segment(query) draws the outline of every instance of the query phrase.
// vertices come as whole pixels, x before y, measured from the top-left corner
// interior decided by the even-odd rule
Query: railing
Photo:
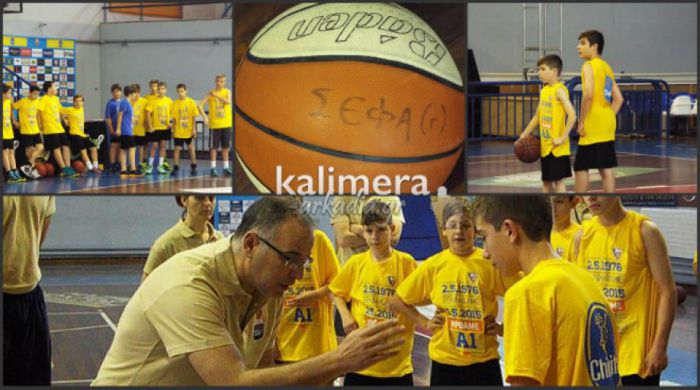
[[[539,102],[539,90],[542,83],[538,81],[506,81],[502,82],[468,82],[469,92],[467,96],[468,124],[468,139],[516,139],[536,113]],[[625,100],[617,116],[617,134],[662,137],[662,129],[668,128],[668,117],[664,118],[663,112],[668,110],[670,106],[668,97],[670,89],[668,84],[662,80],[622,78],[615,81],[622,87],[621,91]],[[580,85],[580,77],[575,77],[565,83],[570,94],[570,98],[577,113],[580,111],[581,91],[575,88]],[[635,85],[650,86],[652,89],[636,90],[624,89],[625,85]],[[573,130],[570,136],[578,137]]]
[[[3,71],[10,73],[13,77],[17,79],[22,83],[26,84],[31,87],[31,83],[17,74],[17,73],[7,67],[3,65]],[[15,88],[15,84],[13,83],[12,87],[15,93],[15,97],[19,100],[22,96],[21,95],[20,88]]]

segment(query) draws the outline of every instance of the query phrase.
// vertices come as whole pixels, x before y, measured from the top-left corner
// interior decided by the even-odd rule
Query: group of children
[[[216,167],[217,151],[221,151],[223,159],[223,174],[232,175],[229,160],[229,151],[232,135],[232,92],[225,87],[226,75],[220,74],[215,77],[215,87],[198,103],[187,96],[186,84],[177,84],[178,98],[174,101],[166,96],[167,86],[166,82],[154,80],[150,82],[151,94],[141,98],[139,84],[133,84],[125,87],[123,100],[121,86],[115,84],[111,86],[112,99],[107,103],[105,119],[110,142],[109,157],[109,168],[112,173],[120,173],[121,178],[140,177],[153,172],[156,149],[160,150],[157,173],[177,175],[179,169],[181,149],[187,146],[191,161],[191,174],[197,174],[197,169],[194,140],[197,136],[195,120],[200,115],[211,130],[212,145],[210,151],[212,177],[220,175]],[[81,176],[71,166],[71,149],[80,152],[80,158],[89,172],[100,173],[97,145],[85,133],[84,97],[80,94],[73,96],[73,107],[63,107],[59,101],[57,83],[46,81],[42,87],[42,97],[38,86],[32,85],[28,96],[12,103],[12,86],[3,85],[3,164],[6,182],[13,183],[42,178],[35,165],[50,152],[60,170],[60,176],[73,178]],[[166,161],[165,155],[167,144],[172,137],[175,141],[173,168]],[[14,153],[17,147],[23,148],[28,163],[18,168]],[[15,140],[13,127],[19,129],[19,139]],[[146,146],[150,146],[150,156],[146,159]],[[13,115],[13,109],[18,110],[19,120]],[[67,135],[63,123],[69,128]],[[205,116],[205,105],[209,111]],[[138,148],[138,166],[136,154]]]
[[[176,87],[178,98],[174,101],[167,96],[167,82],[154,80],[149,83],[151,93],[142,98],[139,84],[133,84],[124,88],[124,95],[126,99],[122,99],[122,88],[117,83],[111,86],[112,99],[107,103],[105,111],[105,120],[110,138],[109,156],[112,172],[117,172],[121,165],[122,177],[137,177],[152,173],[155,168],[159,174],[177,175],[180,168],[180,153],[183,148],[187,147],[191,163],[191,175],[197,174],[197,165],[194,141],[197,136],[195,125],[196,118],[201,116],[210,129],[212,145],[210,150],[211,166],[210,174],[218,177],[217,162],[217,151],[221,150],[223,161],[223,173],[230,176],[232,171],[229,165],[229,150],[232,134],[231,90],[225,88],[226,76],[220,73],[215,79],[215,87],[198,103],[187,95],[187,86],[179,83]],[[166,150],[168,141],[174,138],[174,165],[170,166],[166,160]],[[158,148],[158,165],[154,168],[155,156]],[[208,106],[209,114],[205,115],[205,106]],[[147,158],[147,147],[151,150]],[[119,151],[119,165],[116,157]]]
[[[371,324],[397,318],[404,328],[403,344],[395,355],[362,371],[345,375],[344,385],[413,385],[411,356],[415,329],[430,333],[431,385],[503,385],[499,360],[497,335],[505,338],[505,380],[514,385],[583,386],[659,384],[660,373],[668,363],[666,351],[676,303],[675,287],[663,235],[645,216],[625,209],[617,197],[584,197],[584,201],[593,217],[580,225],[571,221],[571,212],[578,199],[570,196],[547,197],[541,196],[481,196],[473,202],[455,198],[443,208],[441,230],[449,247],[418,264],[411,255],[395,249],[392,244],[395,213],[381,200],[368,200],[362,208],[360,226],[345,226],[362,233],[368,249],[353,255],[341,267],[330,240],[319,230],[303,277],[287,290],[277,337],[278,362],[287,363],[306,359],[328,351],[336,346],[332,312],[334,305],[339,312],[345,334]],[[496,323],[499,296],[504,296],[504,324]],[[415,307],[433,304],[437,310],[431,319]],[[474,246],[477,235],[483,240],[484,250]]]
[[[622,106],[624,100],[621,92],[615,81],[612,69],[601,57],[604,46],[603,34],[595,30],[588,30],[579,34],[577,49],[579,57],[585,61],[581,73],[582,97],[578,121],[577,132],[580,138],[574,163],[575,181],[575,192],[582,193],[587,191],[589,183],[589,169],[598,169],[602,179],[603,192],[613,193],[615,189],[615,179],[613,169],[617,164],[615,148],[616,115]],[[571,172],[569,135],[577,119],[567,88],[560,81],[563,63],[558,55],[546,55],[538,61],[539,78],[544,85],[541,91],[537,112],[521,134],[519,140],[527,137],[539,126],[542,180],[544,192],[567,192],[563,179],[572,176]]]

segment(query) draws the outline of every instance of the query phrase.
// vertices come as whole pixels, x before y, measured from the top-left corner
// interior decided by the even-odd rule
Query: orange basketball
[[[82,161],[78,160],[76,160],[71,163],[71,167],[77,172],[81,174],[86,172],[87,169],[85,165]]]
[[[427,190],[433,192],[445,182],[463,150],[464,136],[464,99],[460,74],[446,47],[427,23],[403,7],[393,4],[326,3],[296,5],[278,16],[258,33],[238,67],[236,79],[236,151],[239,162],[260,191],[278,193],[280,181],[293,176],[289,189],[308,193],[357,191],[364,182],[373,183],[380,181],[393,191],[411,192],[416,181],[408,180],[421,174],[426,180]],[[369,185],[369,193],[377,189]]]
[[[41,177],[43,177],[47,176],[47,170],[43,163],[37,163],[35,166],[35,168]]]
[[[514,152],[517,158],[521,161],[525,163],[532,163],[537,161],[540,157],[540,139],[534,136],[528,135],[526,138],[520,139],[515,142],[514,148]]]
[[[42,164],[46,170],[46,176],[49,177],[53,177],[55,174],[55,168],[53,164],[47,162]]]

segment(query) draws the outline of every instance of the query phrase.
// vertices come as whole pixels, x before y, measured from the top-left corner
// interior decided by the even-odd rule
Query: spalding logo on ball
[[[446,47],[431,27],[413,13],[396,4],[333,4],[300,4],[277,16],[256,35],[238,68],[236,80],[236,153],[241,165],[259,190],[290,193],[349,193],[369,188],[369,192],[376,192],[377,183],[393,192],[416,192],[417,187],[432,192],[445,182],[462,152],[464,140],[464,99],[460,74]],[[425,183],[419,183],[419,174],[426,178]]]

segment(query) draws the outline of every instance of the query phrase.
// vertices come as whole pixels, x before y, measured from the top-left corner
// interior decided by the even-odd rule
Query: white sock
[[[224,161],[223,163],[224,169],[228,169],[229,167],[229,161]]]
[[[89,160],[86,165],[87,169],[89,170],[93,170],[93,165]]]
[[[153,165],[154,159],[153,157],[149,157],[148,161],[148,165],[151,166]]]
[[[93,161],[92,166],[93,164],[93,168],[97,168],[99,167],[98,160],[94,160],[96,161]]]
[[[216,168],[216,165],[217,161],[215,160],[211,160],[211,168]]]

